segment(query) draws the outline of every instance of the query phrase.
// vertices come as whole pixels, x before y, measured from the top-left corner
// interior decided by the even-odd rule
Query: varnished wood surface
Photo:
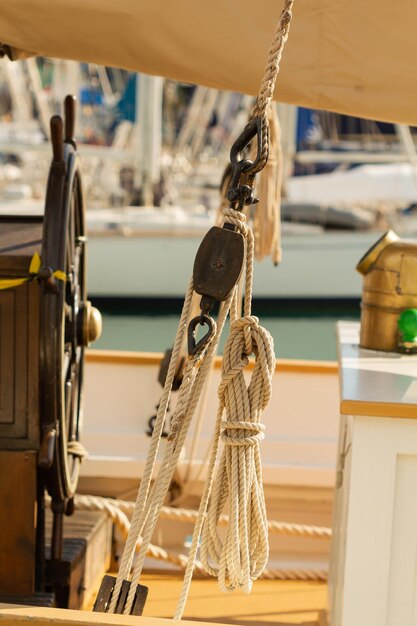
[[[238,591],[227,595],[220,591],[216,580],[194,580],[191,587],[190,595],[183,619],[194,621],[206,620],[210,622],[234,624],[245,626],[286,626],[290,624],[301,624],[305,626],[312,626],[316,624],[320,612],[326,608],[327,585],[320,583],[293,581],[269,581],[263,580],[255,582],[252,593],[248,595]],[[142,582],[149,587],[149,595],[143,616],[172,617],[181,588],[182,575],[146,574]]]
[[[31,283],[9,290],[0,290],[0,449],[23,450],[37,450],[39,446],[39,397],[38,384],[39,370],[39,288],[37,284]]]
[[[146,365],[159,365],[163,355],[162,353],[140,352],[121,351],[111,350],[97,350],[91,349],[86,352],[86,362],[105,364]],[[310,361],[287,359],[276,359],[276,371],[300,373],[325,374],[337,374],[338,370],[337,363],[328,361]],[[221,357],[214,358],[214,366],[220,369],[222,361]],[[254,360],[249,360],[248,369],[254,368]]]
[[[5,596],[30,595],[34,593],[35,575],[35,541],[36,479],[36,452],[21,452],[0,450],[0,500],[1,504],[0,523],[0,593]]]
[[[28,218],[24,220],[16,218],[4,218],[0,220],[0,256],[7,255],[30,257],[36,252],[40,253],[42,241],[42,221],[39,219],[32,219]],[[3,261],[0,259],[0,269],[3,265]]]
[[[242,593],[224,594],[220,592],[216,580],[198,580],[193,582],[187,607],[182,624],[186,626],[193,623],[217,624],[222,623],[244,626],[313,626],[324,625],[323,619],[326,606],[327,586],[322,583],[283,581],[258,581],[255,585],[252,594],[246,595]],[[45,609],[17,609],[0,610],[0,622],[6,626],[15,626],[30,622],[32,626],[52,626],[52,623],[62,626],[86,626],[90,624],[102,624],[106,626],[167,626],[175,608],[181,585],[181,576],[164,573],[145,574],[141,582],[150,588],[148,599],[143,618],[83,612],[49,610]]]
[[[378,417],[385,417],[417,419],[417,355],[407,355],[396,353],[389,353],[367,350],[359,347],[359,323],[353,322],[339,322],[338,327],[338,346],[339,352],[341,393],[340,402],[341,413],[347,415],[362,415]]]
[[[76,510],[72,516],[64,518],[63,565],[58,568],[62,577],[67,579],[68,588],[63,590],[64,595],[60,597],[61,606],[78,609],[83,608],[93,603],[102,578],[110,565],[111,555],[112,525],[111,521],[105,513],[97,511],[88,511]],[[46,558],[49,559],[52,530],[52,515],[49,508],[46,513]]]

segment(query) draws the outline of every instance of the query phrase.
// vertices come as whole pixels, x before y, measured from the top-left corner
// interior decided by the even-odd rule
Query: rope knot
[[[246,222],[246,216],[242,212],[237,210],[230,207],[225,207],[223,211],[224,222],[231,224],[236,227],[243,236],[246,237],[248,233],[249,228]]]
[[[259,326],[259,319],[255,316],[251,315],[247,315],[233,321],[231,325],[231,334],[239,332],[243,332],[244,340],[244,353],[246,357],[253,353],[254,349],[253,339],[252,334]]]
[[[231,332],[235,331],[242,329],[248,328],[251,330],[256,328],[259,324],[259,318],[253,315],[247,315],[237,319],[232,322],[231,327]]]
[[[252,446],[264,439],[265,426],[259,422],[239,421],[229,421],[223,420],[221,423],[221,439],[226,445],[233,446]],[[236,434],[232,433],[236,430]]]

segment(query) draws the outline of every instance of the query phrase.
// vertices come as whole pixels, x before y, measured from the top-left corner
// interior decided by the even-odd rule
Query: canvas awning
[[[110,65],[209,86],[255,94],[262,74],[267,51],[282,8],[282,0],[210,0],[206,2],[190,0],[0,0],[0,41],[11,46],[16,57],[23,52]],[[282,101],[376,119],[417,125],[417,0],[295,0],[293,22],[284,55],[275,97]]]

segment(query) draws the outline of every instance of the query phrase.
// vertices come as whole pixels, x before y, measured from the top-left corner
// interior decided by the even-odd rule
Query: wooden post
[[[0,500],[1,504],[0,527],[0,596],[32,596],[35,591],[36,514],[36,453],[23,451],[2,451],[0,453]]]

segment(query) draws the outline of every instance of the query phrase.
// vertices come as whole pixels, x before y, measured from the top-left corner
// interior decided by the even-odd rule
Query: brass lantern
[[[383,235],[360,260],[356,268],[363,276],[363,288],[361,308],[361,322],[360,343],[361,347],[375,350],[417,353],[417,242],[402,240],[391,230]]]

